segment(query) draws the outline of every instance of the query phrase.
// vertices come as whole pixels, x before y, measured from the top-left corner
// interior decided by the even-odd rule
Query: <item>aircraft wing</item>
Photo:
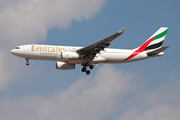
[[[84,56],[89,56],[89,58],[93,59],[95,55],[105,48],[109,46],[111,41],[112,41],[123,33],[124,33],[125,29],[124,27],[123,29],[122,29],[118,32],[102,40],[88,46],[83,48],[79,49],[77,52]]]

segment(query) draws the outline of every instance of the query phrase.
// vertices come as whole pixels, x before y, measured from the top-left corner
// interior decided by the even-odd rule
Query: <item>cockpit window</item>
[[[15,49],[21,49],[19,47],[15,47]]]

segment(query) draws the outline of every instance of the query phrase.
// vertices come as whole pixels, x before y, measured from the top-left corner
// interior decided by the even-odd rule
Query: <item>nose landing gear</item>
[[[26,59],[26,64],[27,66],[31,63],[29,63],[29,59]]]
[[[93,69],[95,67],[88,62],[86,62],[83,66],[82,70],[80,71],[85,72],[86,72],[87,76],[88,75],[90,74],[90,70],[87,70],[88,65],[90,69]]]

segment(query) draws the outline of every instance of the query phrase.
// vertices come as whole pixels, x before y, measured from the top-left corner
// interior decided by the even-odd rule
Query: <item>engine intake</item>
[[[56,62],[56,69],[62,70],[66,70],[75,69],[75,64],[66,63],[62,62]]]

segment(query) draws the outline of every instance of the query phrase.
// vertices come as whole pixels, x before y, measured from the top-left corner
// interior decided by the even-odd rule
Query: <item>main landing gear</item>
[[[83,65],[82,72],[86,72],[87,76],[88,75],[90,74],[90,70],[87,70],[88,65],[90,69],[93,69],[95,67],[92,65],[88,62],[87,62]]]
[[[31,63],[29,63],[29,59],[26,59],[26,64],[27,66]]]

